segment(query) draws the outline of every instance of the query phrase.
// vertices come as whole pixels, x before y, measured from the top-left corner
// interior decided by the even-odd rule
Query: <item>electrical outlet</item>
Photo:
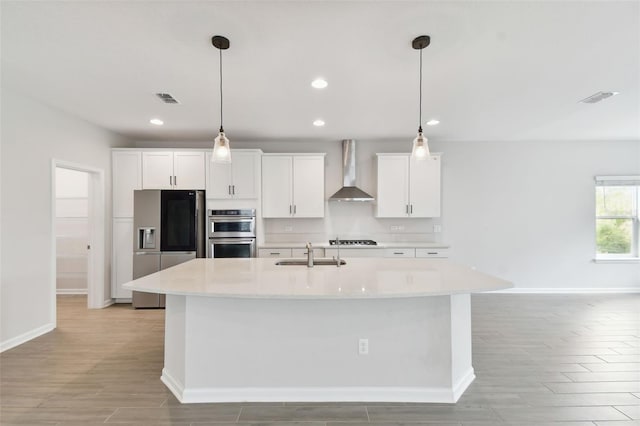
[[[285,232],[292,232],[293,230],[293,226],[285,226],[284,229]]]
[[[438,233],[442,232],[442,226],[439,224],[434,224],[433,227],[433,231],[434,233]]]
[[[393,225],[391,226],[390,227],[390,231],[398,231],[399,229],[399,227],[394,225]]]
[[[358,346],[358,351],[359,355],[367,355],[369,352],[369,344],[368,339],[359,339]]]

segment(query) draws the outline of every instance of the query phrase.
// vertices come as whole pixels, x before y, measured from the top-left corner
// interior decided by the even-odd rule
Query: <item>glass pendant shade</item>
[[[430,152],[427,143],[428,141],[421,131],[419,131],[417,136],[413,142],[413,147],[411,155],[413,159],[420,160],[425,160],[430,156]]]
[[[231,154],[229,146],[229,141],[224,132],[220,132],[218,136],[214,139],[214,145],[212,157],[212,162],[217,163],[231,163]]]

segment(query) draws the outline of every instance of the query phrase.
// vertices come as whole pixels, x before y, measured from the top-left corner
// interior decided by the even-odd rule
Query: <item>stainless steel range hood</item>
[[[355,155],[356,141],[352,139],[342,140],[343,148],[343,187],[330,197],[328,201],[372,201],[375,199],[370,195],[356,186],[356,160]]]

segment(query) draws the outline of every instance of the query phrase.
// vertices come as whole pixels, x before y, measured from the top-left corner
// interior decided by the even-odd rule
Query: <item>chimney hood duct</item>
[[[356,141],[352,139],[347,139],[342,141],[343,155],[343,187],[330,197],[328,201],[372,201],[375,199],[370,195],[357,187],[356,186],[356,168],[355,155]]]

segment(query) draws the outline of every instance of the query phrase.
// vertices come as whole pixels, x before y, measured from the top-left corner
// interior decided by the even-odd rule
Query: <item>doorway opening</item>
[[[52,286],[53,322],[56,323],[56,298],[58,294],[86,294],[88,309],[102,308],[112,303],[106,291],[105,262],[105,204],[104,171],[78,164],[54,159],[52,163],[52,251],[53,255],[52,266]]]

